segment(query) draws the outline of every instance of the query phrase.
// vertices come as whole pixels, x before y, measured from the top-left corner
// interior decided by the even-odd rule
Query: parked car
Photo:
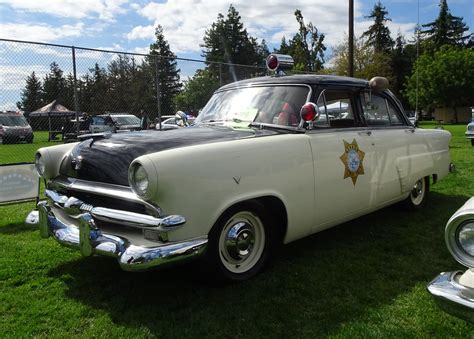
[[[97,254],[115,257],[124,270],[140,271],[201,257],[208,268],[218,276],[233,281],[241,281],[255,276],[268,264],[279,244],[288,243],[401,201],[414,210],[424,206],[430,186],[447,175],[450,167],[449,143],[451,136],[447,131],[416,128],[409,123],[400,103],[387,88],[387,80],[379,77],[369,81],[345,77],[314,75],[278,75],[245,80],[224,86],[214,93],[191,127],[159,133],[152,131],[98,136],[80,143],[41,148],[36,155],[36,168],[46,182],[45,201],[38,204],[42,237],[51,236],[64,245],[79,248],[83,255]],[[328,119],[328,106],[336,102],[347,102],[344,113]],[[279,69],[278,55],[269,57],[269,69]]]
[[[406,111],[406,114],[410,122],[413,126],[417,126],[417,113],[414,111]]]
[[[33,130],[21,112],[7,111],[5,112],[0,112],[0,143],[6,144],[11,143],[23,142],[32,143],[34,138]]]
[[[474,121],[468,123],[465,134],[466,138],[470,139],[471,145],[474,146]]]
[[[64,125],[62,129],[62,137],[64,142],[73,142],[78,141],[78,137],[90,133],[89,129],[92,118],[87,116],[85,117],[80,117],[79,120],[73,119],[69,119]]]
[[[471,197],[464,205],[453,214],[447,223],[445,230],[445,238],[447,247],[452,255],[459,263],[468,268],[465,272],[460,271],[444,272],[440,273],[428,286],[428,290],[442,309],[451,314],[469,321],[474,322],[474,197]]]
[[[125,131],[132,131],[141,130],[140,120],[137,116],[130,114],[123,114],[109,114],[99,115],[92,117],[89,127],[89,131],[92,133],[96,133],[111,132],[113,133]]]
[[[163,120],[161,126],[161,130],[167,130],[176,129],[194,124],[195,118],[192,116],[185,115],[183,112],[185,118],[183,119],[183,117],[178,117],[178,118],[174,115]],[[159,123],[155,125],[155,129],[159,130],[160,128]],[[179,119],[185,120],[187,120],[183,123],[178,124],[177,121],[181,121]]]

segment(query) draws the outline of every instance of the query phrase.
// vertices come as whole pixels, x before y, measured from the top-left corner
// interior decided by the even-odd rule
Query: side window
[[[365,92],[361,94],[361,100],[365,119],[368,126],[398,126],[403,125],[403,120],[402,120],[396,107],[392,103],[382,96],[374,93]]]
[[[321,112],[321,116],[315,124],[316,126],[336,128],[346,128],[355,126],[354,111],[350,92],[337,90],[326,90],[320,97],[317,104]]]

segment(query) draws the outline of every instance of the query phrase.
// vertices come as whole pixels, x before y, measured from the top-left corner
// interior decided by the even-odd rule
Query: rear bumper
[[[439,306],[448,313],[471,322],[474,322],[474,289],[460,284],[458,281],[463,272],[459,271],[455,271],[453,272],[444,272],[439,275],[427,286],[428,292],[432,295]]]
[[[122,236],[105,233],[98,229],[95,225],[93,216],[90,212],[85,212],[75,217],[74,223],[67,222],[67,218],[63,218],[55,214],[54,210],[44,201],[38,203],[40,233],[45,238],[51,236],[61,244],[73,248],[79,249],[84,256],[89,256],[93,254],[113,257],[117,259],[122,269],[129,271],[141,271],[186,261],[199,256],[203,254],[207,247],[207,237],[198,238],[180,242],[166,243],[157,243],[157,246],[142,246],[134,244],[128,239]],[[75,226],[78,222],[79,227]]]

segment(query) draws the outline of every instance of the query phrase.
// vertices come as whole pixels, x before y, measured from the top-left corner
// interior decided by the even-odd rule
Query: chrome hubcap
[[[258,216],[249,211],[242,211],[237,213],[227,221],[222,230],[219,240],[219,254],[223,265],[230,271],[234,273],[243,273],[251,269],[259,260],[263,252],[265,241],[265,235],[263,223]]]
[[[238,260],[242,260],[249,256],[253,250],[255,239],[255,235],[252,227],[249,223],[242,222],[235,225],[230,228],[227,234],[226,241],[226,249],[228,253],[233,259]]]
[[[424,179],[419,179],[415,184],[411,192],[411,200],[414,205],[419,205],[423,200],[425,192],[425,183]]]
[[[423,191],[423,185],[420,179],[419,181],[417,181],[412,191],[412,193],[415,198],[421,195]]]

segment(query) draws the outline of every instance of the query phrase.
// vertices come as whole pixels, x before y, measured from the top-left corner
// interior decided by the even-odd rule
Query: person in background
[[[140,113],[141,118],[140,125],[142,130],[144,130],[148,129],[149,125],[149,121],[148,114],[142,109]]]

